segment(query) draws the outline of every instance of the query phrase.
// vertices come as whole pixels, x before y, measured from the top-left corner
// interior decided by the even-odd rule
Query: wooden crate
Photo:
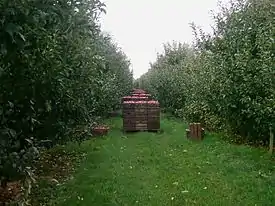
[[[197,140],[203,140],[203,139],[205,135],[205,131],[203,127],[202,127],[200,123],[190,123],[189,125],[189,129],[186,129],[186,135],[188,139]]]
[[[123,116],[123,130],[126,131],[155,131],[160,129],[160,110],[159,103],[156,101],[148,101],[147,102],[148,98],[149,95],[136,95],[129,98],[132,100],[128,101],[124,101],[123,104],[123,112],[122,110]],[[141,101],[141,99],[146,100],[146,101]]]
[[[147,130],[147,101],[125,101],[123,104],[123,130],[126,131],[130,131]]]

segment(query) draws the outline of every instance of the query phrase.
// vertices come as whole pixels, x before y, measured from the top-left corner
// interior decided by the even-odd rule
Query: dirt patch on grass
[[[37,163],[37,167],[35,175],[37,180],[36,184],[33,187],[31,197],[31,205],[47,205],[49,199],[55,198],[57,187],[63,184],[67,180],[71,178],[71,174],[74,172],[78,162],[85,157],[85,154],[80,152],[69,152],[62,150],[56,150],[54,151],[46,152],[42,155]]]
[[[11,182],[7,183],[6,187],[0,187],[0,205],[4,205],[9,203],[12,202],[19,200],[22,194],[22,183],[21,185],[20,181],[13,181],[15,182]]]

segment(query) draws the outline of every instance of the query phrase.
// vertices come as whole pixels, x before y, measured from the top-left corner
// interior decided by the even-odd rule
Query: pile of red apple
[[[124,101],[124,104],[146,104],[155,105],[159,105],[159,102],[154,100],[149,100],[151,101]]]
[[[124,104],[146,104],[149,102],[147,101],[124,101]]]
[[[128,100],[132,99],[135,100],[146,100],[149,98],[146,96],[127,96],[123,97],[123,100],[127,99]]]
[[[159,102],[155,100],[151,100],[146,103],[151,104],[159,105]]]
[[[159,102],[154,100],[149,100],[150,94],[145,93],[145,91],[140,89],[134,89],[132,93],[132,96],[127,96],[123,97],[123,103],[126,104],[146,104],[155,105],[159,105]]]

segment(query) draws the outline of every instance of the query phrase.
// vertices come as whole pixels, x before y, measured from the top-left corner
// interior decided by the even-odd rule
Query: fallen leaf
[[[173,185],[178,185],[178,182],[174,182]]]
[[[56,183],[59,184],[59,183],[56,179],[53,178],[50,180]]]

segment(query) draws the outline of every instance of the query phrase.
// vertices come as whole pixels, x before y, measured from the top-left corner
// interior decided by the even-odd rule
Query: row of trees
[[[166,109],[189,121],[200,121],[210,129],[222,129],[246,139],[268,141],[269,126],[275,127],[275,39],[275,12],[275,6],[273,0],[239,0],[231,2],[230,7],[221,7],[221,12],[214,16],[215,23],[212,34],[206,34],[200,29],[192,25],[196,41],[192,46],[175,42],[164,45],[164,54],[160,54],[147,73],[140,77],[136,82],[140,87],[146,89],[156,97]]]
[[[44,143],[48,142],[52,145],[72,140],[75,127],[79,125],[90,125],[109,112],[116,109],[120,102],[120,97],[129,92],[132,87],[133,75],[129,68],[130,62],[126,56],[112,40],[109,35],[102,32],[98,23],[99,15],[105,11],[105,5],[98,0],[0,0],[0,7],[0,102],[0,170],[1,184],[5,185],[7,181],[25,177],[32,172],[32,164],[35,157],[39,154],[39,150]]]

